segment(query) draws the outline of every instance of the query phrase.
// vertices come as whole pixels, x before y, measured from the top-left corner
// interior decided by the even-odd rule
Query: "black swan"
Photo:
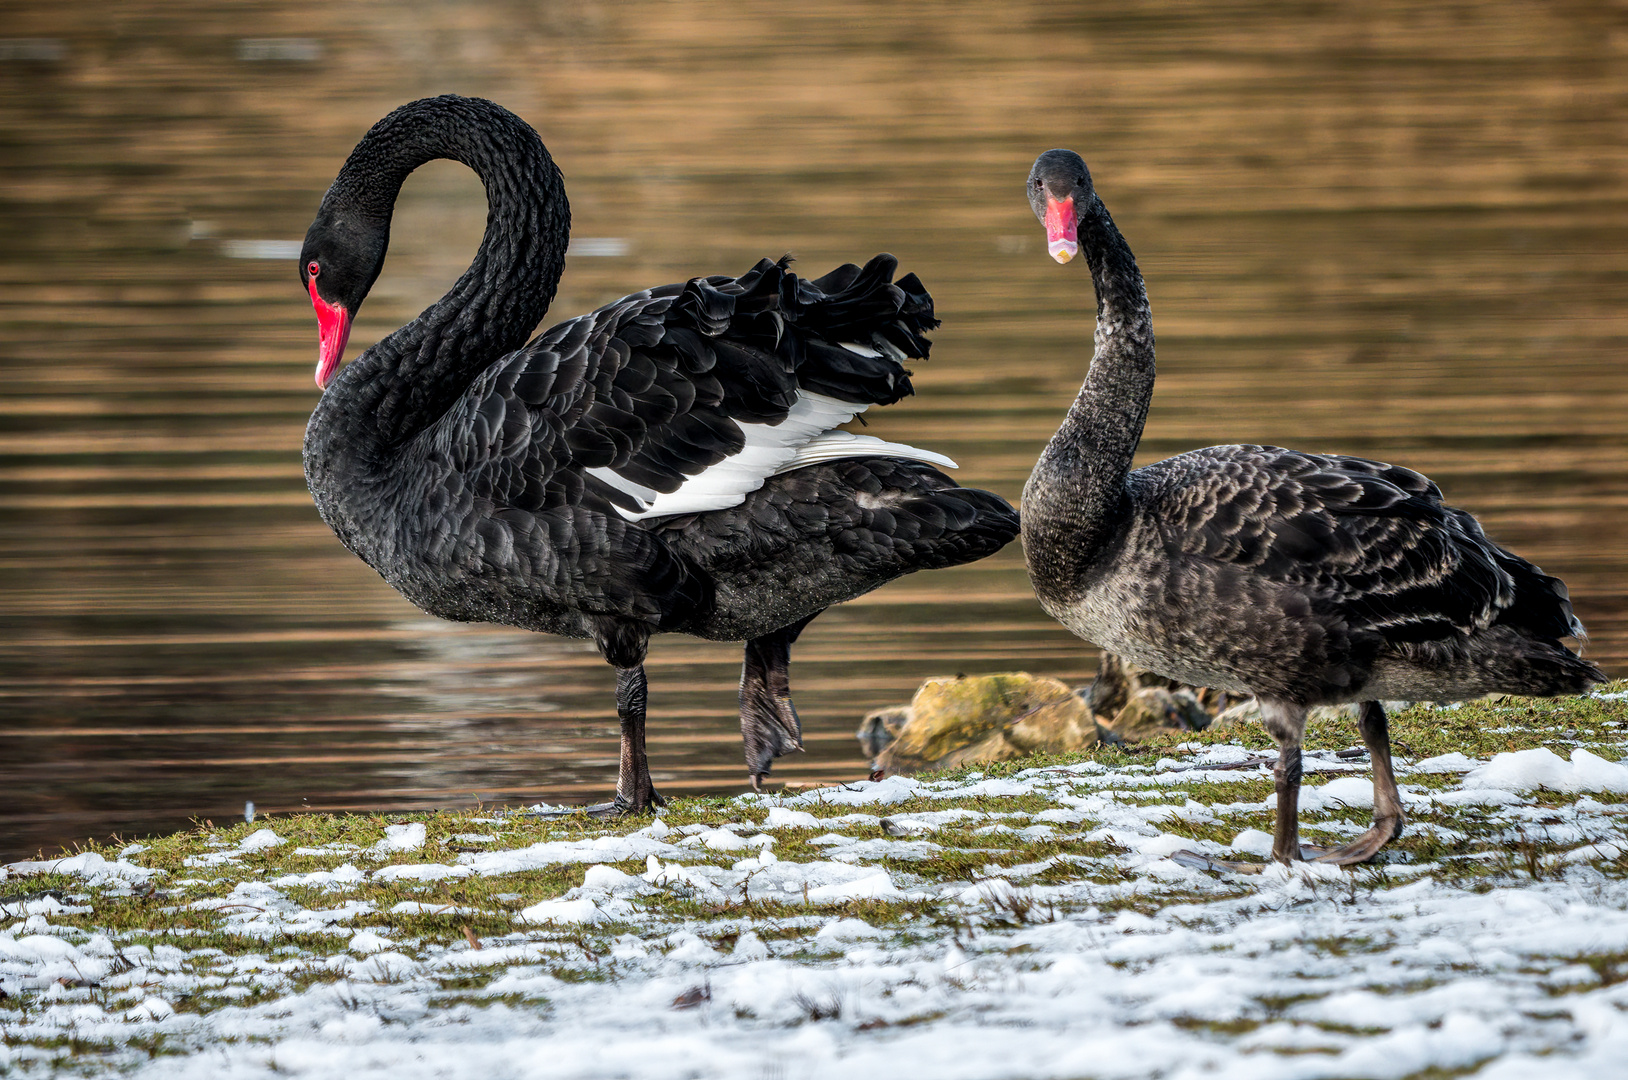
[[[622,755],[615,800],[601,812],[641,811],[661,802],[648,773],[644,735],[647,638],[668,631],[746,643],[739,716],[754,787],[777,756],[802,748],[799,721],[789,696],[788,649],[818,613],[910,572],[965,563],[994,553],[1018,533],[1017,513],[993,493],[960,488],[930,465],[954,464],[937,454],[835,429],[871,405],[892,403],[913,392],[902,360],[927,357],[933,302],[913,274],[892,283],[896,261],[886,254],[808,282],[767,258],[739,278],[713,276],[638,292],[528,339],[554,297],[566,254],[570,215],[560,173],[535,131],[511,112],[482,99],[445,96],[405,104],[377,123],[356,146],[325,196],[304,241],[298,269],[319,317],[321,343],[315,381],[325,390],[310,420],[304,443],[305,476],[320,514],[344,544],[423,611],[451,620],[491,622],[594,641],[615,672]],[[482,177],[489,204],[487,231],[470,267],[445,296],[336,374],[351,322],[382,268],[394,202],[408,173],[438,157],[462,161]]]
[[[1027,181],[1028,199],[1047,232],[1048,250],[1060,264],[1083,252],[1097,297],[1093,357],[1079,395],[1038,461],[1022,493],[1022,534],[1028,571],[1044,610],[1077,635],[1169,678],[1257,697],[1267,730],[1279,744],[1274,859],[1286,863],[1303,856],[1297,822],[1302,737],[1308,706],[1359,702],[1358,726],[1374,767],[1375,814],[1373,826],[1353,842],[1313,856],[1343,866],[1367,860],[1402,831],[1404,816],[1393,773],[1383,699],[1456,700],[1498,691],[1532,696],[1580,693],[1605,676],[1559,641],[1584,635],[1562,582],[1488,540],[1471,514],[1443,504],[1438,486],[1416,472],[1379,462],[1253,445],[1209,447],[1131,470],[1155,384],[1155,350],[1150,309],[1141,273],[1076,153],[1058,148],[1039,156]],[[1187,864],[1247,869],[1186,852]]]

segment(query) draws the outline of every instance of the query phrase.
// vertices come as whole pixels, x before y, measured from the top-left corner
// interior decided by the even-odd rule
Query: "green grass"
[[[634,899],[635,913],[619,922],[586,928],[534,927],[520,921],[522,909],[582,885],[586,865],[560,864],[516,873],[421,882],[365,880],[337,892],[313,886],[279,887],[287,899],[313,911],[361,900],[374,908],[327,930],[281,933],[270,939],[245,932],[231,912],[190,906],[230,896],[238,885],[354,864],[369,873],[390,864],[451,863],[462,853],[626,833],[648,826],[648,817],[609,821],[498,816],[489,810],[422,814],[301,814],[258,818],[253,824],[199,822],[186,831],[147,839],[135,862],[158,872],[145,887],[91,887],[78,876],[47,872],[0,881],[0,903],[48,894],[92,910],[50,917],[85,941],[95,932],[110,935],[120,949],[177,945],[189,951],[184,964],[202,974],[225,960],[255,955],[310,964],[228,993],[207,986],[174,1005],[195,1012],[261,1001],[341,977],[320,962],[345,950],[353,932],[374,928],[411,956],[467,942],[547,941],[558,947],[534,963],[565,982],[610,978],[613,968],[601,962],[617,935],[688,924],[723,950],[732,948],[744,918],[764,940],[798,941],[817,954],[806,906],[746,896],[715,901],[676,891]],[[1056,823],[1047,838],[980,832],[991,820],[959,821],[901,843],[928,842],[943,849],[925,861],[888,854],[872,861],[906,884],[973,882],[995,871],[1041,864],[1018,881],[1028,886],[1093,883],[1090,904],[1102,912],[1141,911],[1250,895],[1251,882],[1200,893],[1178,887],[1138,888],[1124,848],[1083,838],[1095,825]],[[1407,883],[1402,867],[1429,863],[1436,878],[1472,889],[1516,886],[1562,873],[1558,858],[1577,843],[1555,841],[1542,821],[1517,827],[1495,808],[1437,806],[1410,811],[1410,830],[1388,847],[1378,863],[1349,874],[1350,894]],[[1573,700],[1474,702],[1449,710],[1418,706],[1392,716],[1393,737],[1402,763],[1456,751],[1479,757],[1545,745],[1564,757],[1578,744],[1617,756],[1628,737],[1628,701]],[[1159,829],[1195,840],[1228,844],[1243,828],[1271,829],[1271,813],[1263,809],[1210,809],[1260,801],[1273,790],[1269,774],[1251,773],[1228,783],[1194,777],[1172,785],[1137,787],[1140,771],[1127,773],[1112,797],[1134,806],[1172,805],[1189,811],[1159,822]],[[860,918],[907,943],[988,926],[1019,926],[1068,915],[1047,903],[996,899],[970,905],[937,900],[854,901],[817,914]],[[1012,777],[1026,770],[1093,762],[1114,770],[1191,754],[1177,745],[1235,742],[1264,751],[1272,743],[1258,727],[1243,726],[951,771],[930,780]],[[1015,796],[919,797],[886,807],[802,806],[820,819],[861,811],[892,817],[952,809],[1031,815],[1059,804],[1044,791]],[[762,808],[711,796],[673,799],[662,819],[672,828],[762,820]],[[477,968],[439,982],[428,998],[434,1007],[517,1005],[523,999],[487,990],[494,974]],[[830,852],[810,841],[829,830],[824,827],[775,830],[773,850],[782,861],[824,861]],[[1344,840],[1330,825],[1366,826],[1368,811],[1338,807],[1301,817],[1308,839]],[[368,853],[391,825],[412,821],[427,827],[423,849],[375,858]],[[1354,721],[1317,721],[1307,731],[1308,750],[1342,749],[1357,743]],[[187,863],[228,850],[262,827],[272,829],[286,842],[212,867]],[[1606,986],[1628,979],[1628,958],[1580,957]],[[1331,956],[1384,949],[1383,943],[1345,940],[1307,943]],[[752,853],[691,850],[686,862],[726,866]],[[1408,790],[1426,792],[1454,787],[1459,777],[1404,776]],[[1561,813],[1578,795],[1538,791],[1533,804]],[[139,1001],[140,990],[110,994],[90,988],[68,992],[103,1002]],[[26,996],[0,1001],[0,1027],[31,1006]],[[473,911],[391,912],[403,900]],[[1606,874],[1628,877],[1628,855],[1594,863]],[[1316,993],[1260,1003],[1270,1016]],[[51,1049],[69,1057],[97,1052],[67,1039]],[[840,829],[861,840],[886,836],[873,825]],[[464,832],[496,835],[496,842],[476,845],[455,838]],[[85,846],[113,861],[123,843]],[[612,864],[629,875],[644,872],[642,862]],[[1628,796],[1595,795],[1599,802],[1628,803]]]

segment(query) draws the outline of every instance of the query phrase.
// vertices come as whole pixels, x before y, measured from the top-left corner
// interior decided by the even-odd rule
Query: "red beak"
[[[1060,263],[1068,263],[1078,252],[1077,227],[1076,216],[1072,196],[1058,201],[1048,194],[1045,221],[1049,254]]]
[[[309,280],[309,291],[319,322],[319,360],[315,374],[315,381],[319,388],[325,389],[335,374],[347,343],[351,325],[351,314],[342,304],[330,303],[322,298],[317,290],[315,277]]]

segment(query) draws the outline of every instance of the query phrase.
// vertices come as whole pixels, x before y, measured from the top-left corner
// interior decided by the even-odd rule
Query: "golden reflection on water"
[[[317,335],[286,251],[358,135],[402,100],[447,90],[493,97],[533,121],[566,173],[580,245],[553,310],[561,318],[654,283],[729,271],[790,249],[809,273],[888,249],[929,283],[945,321],[914,398],[873,418],[874,432],[947,452],[964,465],[958,479],[1015,496],[1083,374],[1092,308],[1086,272],[1049,261],[1020,189],[1035,153],[1062,144],[1083,152],[1147,276],[1159,335],[1161,377],[1144,447],[1146,460],[1211,442],[1261,441],[1380,457],[1427,471],[1499,539],[1568,579],[1596,658],[1617,674],[1628,651],[1628,396],[1621,254],[1628,246],[1628,87],[1621,79],[1628,15],[1610,5],[1336,3],[1290,13],[1274,4],[1132,3],[1094,10],[1047,4],[734,3],[728,16],[673,4],[108,5],[94,21],[63,5],[13,4],[0,34],[0,366],[0,858],[86,835],[164,828],[242,808],[422,807],[605,794],[616,769],[610,672],[580,643],[425,620],[340,547],[311,510],[298,464]],[[981,565],[908,579],[821,617],[802,638],[793,675],[810,751],[775,768],[794,781],[859,774],[856,719],[936,673],[1024,668],[1083,682],[1094,655],[1038,612],[1014,547]],[[739,789],[735,648],[670,637],[652,650],[652,747],[658,782],[671,791]],[[402,194],[387,271],[358,321],[351,354],[415,314],[462,271],[485,220],[479,182],[458,166],[439,162],[416,173]]]

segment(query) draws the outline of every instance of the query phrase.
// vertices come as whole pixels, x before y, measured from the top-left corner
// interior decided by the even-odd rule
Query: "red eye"
[[[321,267],[318,262],[313,260],[308,264],[307,268],[308,276],[312,278],[319,276]]]

